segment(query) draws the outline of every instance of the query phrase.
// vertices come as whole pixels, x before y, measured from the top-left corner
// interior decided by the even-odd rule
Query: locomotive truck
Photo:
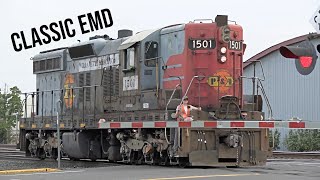
[[[229,166],[248,166],[265,164],[269,149],[268,136],[268,129],[234,128],[245,121],[264,121],[265,116],[262,110],[262,98],[259,94],[243,95],[243,57],[245,50],[242,27],[235,23],[229,23],[228,16],[218,15],[215,19],[195,20],[185,24],[177,24],[150,30],[141,31],[135,34],[129,29],[118,30],[118,36],[115,40],[107,35],[91,37],[88,41],[78,42],[70,46],[44,51],[31,58],[33,62],[33,72],[36,76],[36,92],[25,93],[25,101],[30,98],[32,102],[31,112],[27,112],[27,106],[25,102],[25,117],[20,119],[20,147],[26,151],[26,155],[42,159],[47,158],[57,158],[58,153],[72,160],[87,159],[94,161],[98,159],[106,159],[113,162],[119,161],[134,164],[190,165]],[[201,111],[191,111],[192,123],[204,123],[206,127],[192,127],[186,122],[174,116],[177,107],[187,95],[191,105],[201,107]],[[233,128],[215,128],[218,120],[231,121]],[[56,127],[60,128],[62,142],[58,143]],[[166,125],[177,123],[183,126],[171,127]],[[156,126],[141,127],[151,123]],[[27,117],[27,113],[31,113],[31,117]],[[56,123],[58,117],[61,122]],[[58,146],[62,147],[59,153]],[[129,123],[133,126],[125,126]]]

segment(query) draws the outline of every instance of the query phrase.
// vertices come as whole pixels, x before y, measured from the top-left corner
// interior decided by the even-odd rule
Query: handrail
[[[268,116],[269,114],[268,119],[272,118],[271,119],[274,117],[273,116],[273,112],[267,96],[264,89],[263,85],[260,79],[258,79],[258,81],[260,84],[260,86],[257,86],[260,88],[263,95],[266,101],[266,102],[268,109]]]
[[[173,92],[172,93],[170,98],[166,106],[165,115],[165,119],[167,122],[168,118],[168,113],[167,108],[171,101],[174,94],[177,89],[177,87],[181,86],[181,84],[177,84]],[[168,128],[165,128],[165,138],[168,144],[171,144],[168,139],[167,136],[167,130],[166,129]]]
[[[187,94],[194,79],[194,78],[198,78],[201,76],[193,76],[193,78],[191,80],[185,93],[181,100],[180,104],[178,105],[181,105],[182,104],[183,100]],[[178,145],[179,149],[181,147],[180,144],[181,144],[180,141],[181,143],[180,138],[180,128],[178,128],[178,134],[177,132],[178,138]],[[180,112],[181,110],[181,106],[180,107]]]
[[[27,95],[32,95],[34,93],[48,92],[65,90],[80,89],[86,88],[97,87],[103,87],[103,85],[92,85],[88,86],[76,87],[66,88],[54,89],[50,90],[34,91],[33,92],[19,93],[22,95],[29,94]]]
[[[193,78],[191,80],[185,93],[181,100],[180,105],[183,101],[183,100],[187,94],[194,79],[194,78],[198,78],[203,76],[193,76]]]
[[[166,114],[165,119],[167,122],[168,118],[168,114],[167,110],[168,106],[170,103],[174,94],[179,86],[181,87],[181,84],[177,84],[175,87],[174,91],[172,93],[170,98],[169,99],[168,103],[167,103],[165,112]]]
[[[193,22],[194,23],[197,21],[201,21],[199,22],[206,21],[211,21],[211,23],[214,23],[214,20],[212,19],[194,19]]]
[[[272,108],[269,102],[268,98],[266,94],[262,83],[263,79],[261,79],[257,77],[252,77],[250,78],[245,76],[241,76],[240,78],[249,79],[257,79],[259,84],[257,84],[258,88],[260,88],[263,96],[266,101],[266,103],[268,110],[268,115],[269,119],[271,118],[272,120],[273,116],[273,113]]]

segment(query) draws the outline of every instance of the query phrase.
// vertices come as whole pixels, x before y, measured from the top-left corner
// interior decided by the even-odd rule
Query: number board
[[[230,40],[228,44],[228,49],[232,50],[236,50],[241,51],[242,49],[242,41],[238,41]]]
[[[189,49],[194,50],[199,50],[203,49],[201,50],[208,49],[214,49],[216,45],[216,43],[214,39],[189,39],[188,45]]]
[[[123,91],[133,90],[138,89],[138,76],[136,75],[137,76],[123,77]]]

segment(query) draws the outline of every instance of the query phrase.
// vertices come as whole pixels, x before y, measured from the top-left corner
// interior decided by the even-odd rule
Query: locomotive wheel
[[[81,159],[70,157],[68,158],[72,161],[79,161]]]
[[[40,160],[44,160],[46,157],[46,156],[45,152],[43,148],[37,148],[36,155]]]
[[[182,168],[186,168],[188,164],[189,163],[183,162],[179,162],[179,167]]]
[[[57,148],[52,148],[52,153],[51,151],[52,155],[51,154],[53,160],[54,158],[56,160],[58,157],[58,152]]]
[[[225,166],[228,168],[239,168],[239,166],[237,165],[233,166]]]
[[[170,158],[167,150],[163,151],[162,150],[161,164],[165,166],[169,166],[170,164]]]
[[[189,165],[189,161],[188,158],[184,158],[186,157],[182,158],[179,158],[178,160],[178,164],[180,168],[185,168]]]
[[[140,149],[137,154],[137,165],[141,165],[143,163],[144,159],[143,153]]]
[[[89,151],[89,159],[93,162],[94,162],[98,159],[97,158],[93,153],[92,151]]]
[[[131,165],[136,165],[136,156],[135,158],[136,152],[135,151],[131,151],[130,156],[130,160],[129,161]]]

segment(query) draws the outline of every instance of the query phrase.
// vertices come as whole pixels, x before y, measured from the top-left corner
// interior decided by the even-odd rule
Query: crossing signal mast
[[[300,43],[296,46],[281,46],[279,50],[280,50],[281,55],[287,58],[295,59],[295,62],[296,68],[300,74],[305,75],[307,75],[311,73],[315,67],[317,59],[318,59],[317,53],[314,45],[308,40],[307,40]],[[320,44],[318,45],[317,46],[317,51],[320,52]]]

